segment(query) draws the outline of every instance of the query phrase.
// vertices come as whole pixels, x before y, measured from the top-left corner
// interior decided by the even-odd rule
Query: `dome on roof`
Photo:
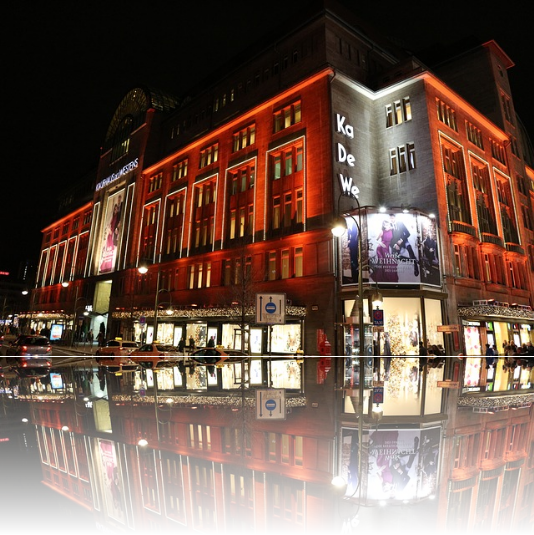
[[[108,129],[105,140],[105,146],[109,145],[124,122],[125,117],[129,117],[136,123],[143,121],[147,110],[152,108],[160,111],[167,112],[174,109],[178,106],[179,102],[177,98],[154,88],[138,87],[128,92],[117,108]]]

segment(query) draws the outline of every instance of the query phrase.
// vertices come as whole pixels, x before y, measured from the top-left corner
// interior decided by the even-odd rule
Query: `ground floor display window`
[[[440,300],[424,298],[424,318],[421,298],[397,297],[388,297],[383,299],[382,308],[382,325],[372,325],[370,319],[366,316],[365,337],[365,355],[389,355],[393,356],[412,355],[419,355],[419,342],[424,343],[428,349],[434,346],[443,352],[444,344],[443,333],[438,331],[438,326],[443,324]],[[360,343],[358,322],[345,325],[344,332],[345,355],[359,354]],[[348,306],[355,301],[346,301],[344,311],[348,311]]]

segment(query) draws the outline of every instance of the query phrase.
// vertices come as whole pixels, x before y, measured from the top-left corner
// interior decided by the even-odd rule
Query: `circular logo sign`
[[[276,405],[277,405],[275,400],[274,400],[271,399],[266,401],[265,406],[267,410],[272,411],[276,409]]]
[[[265,309],[267,313],[272,314],[276,313],[277,308],[275,303],[270,302],[265,305]]]

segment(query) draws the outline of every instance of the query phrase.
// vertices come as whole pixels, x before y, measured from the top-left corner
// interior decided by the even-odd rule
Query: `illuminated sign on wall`
[[[134,170],[138,167],[139,161],[138,157],[132,161],[127,164],[118,171],[112,174],[98,183],[96,186],[96,191],[106,187],[125,175]]]
[[[339,173],[340,186],[343,193],[344,194],[358,199],[359,189],[355,184],[352,177]],[[349,167],[355,167],[355,157],[343,144],[338,142],[336,146],[336,158],[338,163],[347,165]],[[336,113],[336,131],[348,139],[354,139],[354,127],[347,123],[346,117]]]

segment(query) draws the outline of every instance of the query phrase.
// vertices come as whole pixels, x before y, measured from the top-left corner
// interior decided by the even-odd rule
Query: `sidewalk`
[[[69,345],[53,344],[52,347],[57,349],[68,354],[79,355],[94,356],[99,346],[95,343],[91,344],[81,342],[73,346]]]

